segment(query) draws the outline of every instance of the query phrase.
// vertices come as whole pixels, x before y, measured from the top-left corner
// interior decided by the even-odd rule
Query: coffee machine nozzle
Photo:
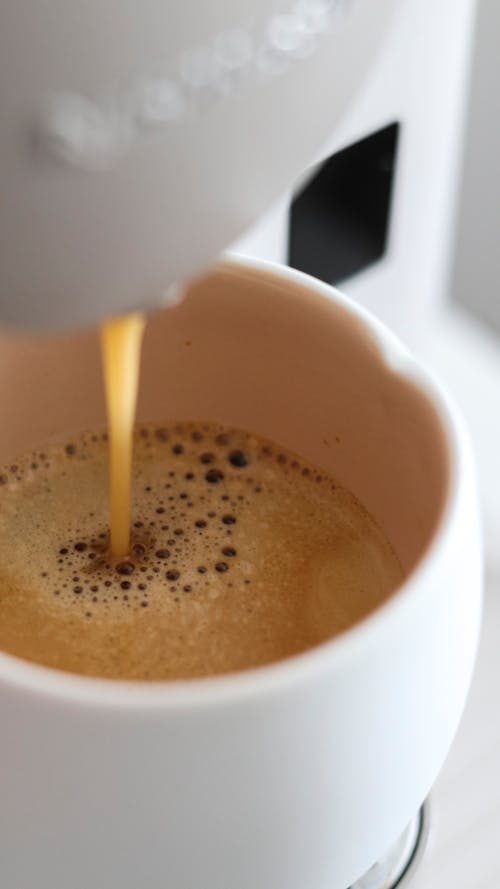
[[[0,324],[48,328],[91,324],[105,316],[154,307],[173,294],[171,286],[197,275],[280,196],[316,156],[331,134],[332,124],[352,98],[389,26],[394,0],[299,0],[276,3],[269,0],[212,0],[208,3],[144,1],[139,14],[133,0],[87,0],[79,3],[3,0],[0,16]]]

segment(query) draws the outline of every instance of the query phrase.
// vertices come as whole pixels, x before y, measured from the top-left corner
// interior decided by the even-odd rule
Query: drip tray
[[[410,888],[411,880],[425,847],[428,830],[428,805],[426,802],[417,815],[398,839],[388,851],[366,874],[350,887],[350,889],[402,889]]]

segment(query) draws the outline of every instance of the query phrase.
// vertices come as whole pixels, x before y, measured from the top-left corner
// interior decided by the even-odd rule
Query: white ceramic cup
[[[284,444],[329,470],[356,493],[388,533],[408,574],[405,583],[388,602],[345,634],[310,651],[268,667],[218,678],[147,684],[89,679],[53,671],[0,654],[0,875],[4,889],[312,889],[345,889],[375,862],[407,824],[427,794],[448,751],[460,717],[472,671],[480,613],[480,553],[473,471],[468,441],[455,408],[437,384],[385,327],[329,287],[294,271],[261,263],[234,262],[224,264],[192,287],[182,305],[153,317],[145,340],[140,415],[149,418],[206,418],[246,427]],[[104,422],[97,337],[93,332],[49,341],[5,336],[0,343],[1,458],[56,434]]]

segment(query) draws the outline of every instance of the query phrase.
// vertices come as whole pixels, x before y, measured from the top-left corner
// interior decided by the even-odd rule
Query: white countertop
[[[464,717],[448,759],[430,797],[430,833],[427,847],[408,887],[412,889],[498,889],[500,885],[500,342],[464,315],[454,311],[445,315],[435,328],[425,358],[435,369],[452,392],[461,407],[470,430],[476,457],[484,530],[486,571],[483,625],[476,670]]]
[[[430,829],[428,843],[418,868],[410,884],[411,889],[498,889],[500,885],[500,717],[499,694],[500,666],[500,574],[488,574],[486,581],[483,627],[476,670],[464,716],[451,752],[430,796]]]

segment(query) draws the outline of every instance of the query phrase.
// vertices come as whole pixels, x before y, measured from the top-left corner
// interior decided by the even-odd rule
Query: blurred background
[[[485,544],[485,614],[478,666],[464,720],[450,758],[431,798],[431,841],[411,882],[412,889],[492,889],[500,884],[500,862],[496,844],[500,833],[500,709],[498,705],[498,678],[500,674],[500,485],[498,471],[500,448],[500,187],[500,4],[495,0],[403,0],[374,69],[313,167],[254,230],[233,246],[239,252],[285,262],[333,284],[377,314],[441,377],[463,410],[471,435],[476,458]]]

